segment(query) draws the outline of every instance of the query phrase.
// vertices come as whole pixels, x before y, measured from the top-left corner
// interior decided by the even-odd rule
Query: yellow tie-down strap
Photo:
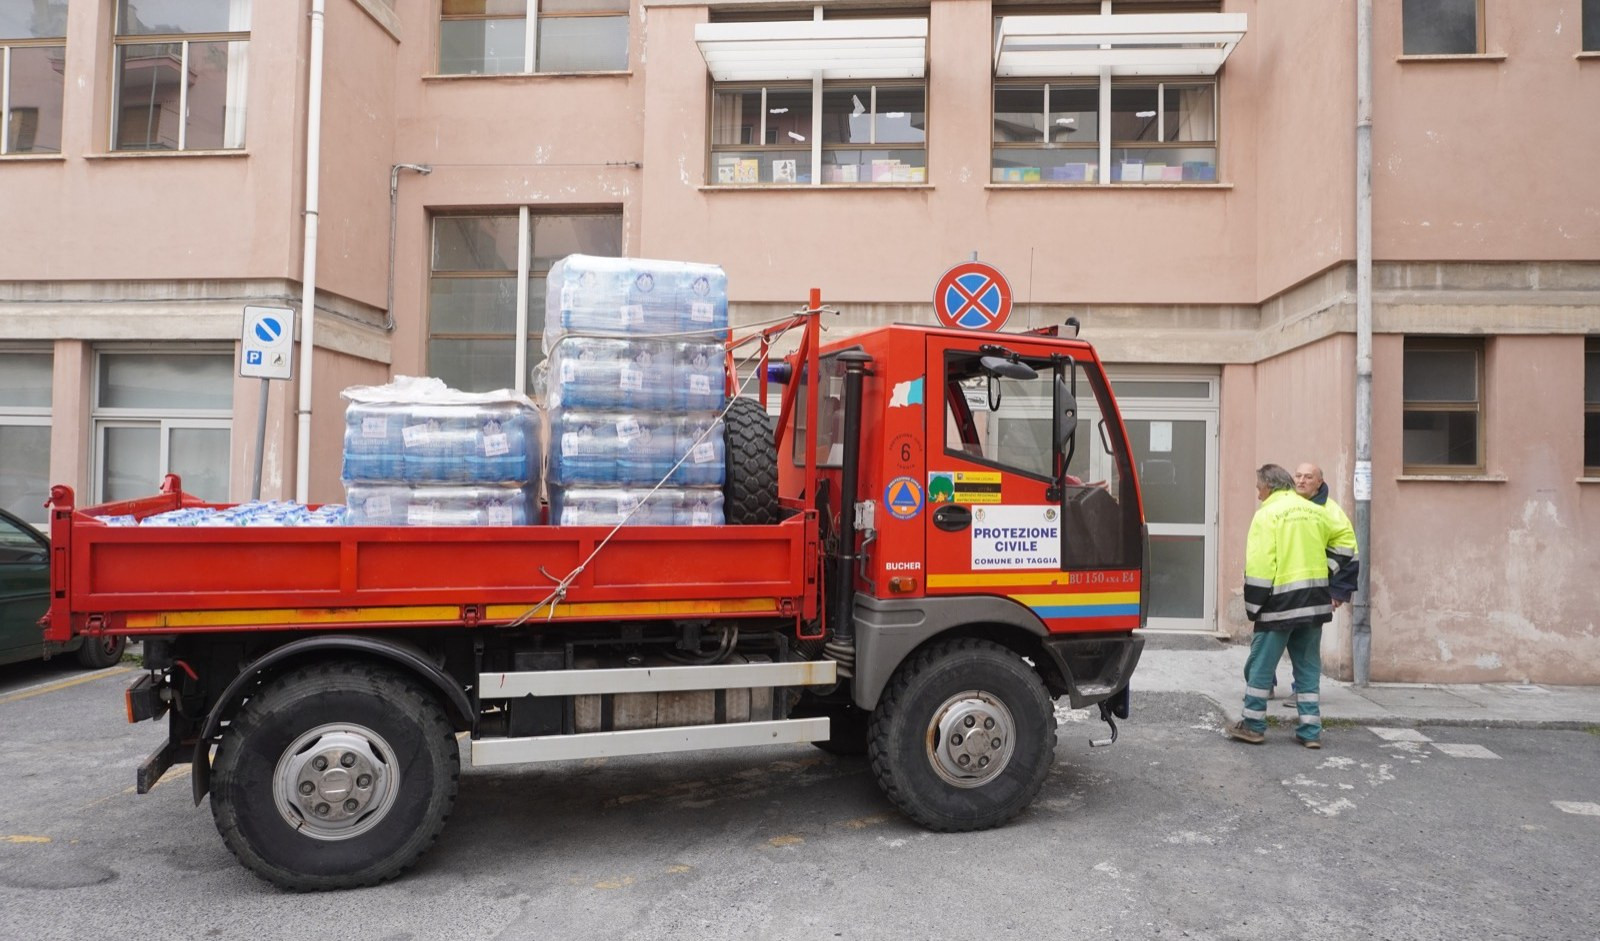
[[[369,607],[309,609],[246,609],[128,613],[125,626],[130,630],[202,628],[262,628],[312,625],[429,624],[456,622],[463,620],[461,605]],[[486,605],[480,619],[490,622],[510,621],[532,612],[529,619],[569,620],[609,619],[633,617],[654,618],[740,614],[777,614],[781,607],[777,598],[569,603],[534,608],[539,603]]]

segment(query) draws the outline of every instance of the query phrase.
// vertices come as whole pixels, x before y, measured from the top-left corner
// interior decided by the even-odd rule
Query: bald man
[[[1350,599],[1356,589],[1359,564],[1353,528],[1341,507],[1329,497],[1329,491],[1322,469],[1314,463],[1307,462],[1299,464],[1292,475],[1294,489],[1302,497],[1323,508],[1336,534],[1328,550],[1329,584],[1332,608],[1336,610]],[[1299,709],[1299,692],[1285,700],[1285,708]]]

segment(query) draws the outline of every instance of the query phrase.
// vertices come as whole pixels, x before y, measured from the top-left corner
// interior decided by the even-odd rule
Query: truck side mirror
[[[1053,385],[1053,404],[1055,437],[1055,447],[1058,452],[1065,450],[1075,437],[1078,409],[1075,397],[1063,376],[1056,375]]]

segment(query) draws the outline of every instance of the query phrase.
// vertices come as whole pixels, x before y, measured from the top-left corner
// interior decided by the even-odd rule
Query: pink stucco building
[[[1239,577],[1257,464],[1320,462],[1336,498],[1352,510],[1355,410],[1357,15],[1355,0],[781,2],[764,0],[325,0],[320,84],[314,81],[313,0],[0,0],[4,141],[0,158],[0,504],[39,521],[46,485],[67,482],[93,501],[150,491],[168,469],[211,500],[250,496],[261,381],[237,375],[244,307],[303,308],[308,205],[316,206],[312,375],[268,385],[262,495],[340,500],[341,388],[430,372],[467,388],[527,387],[538,359],[544,271],[569,251],[716,262],[727,268],[734,321],[749,324],[795,309],[814,285],[840,313],[831,330],[934,318],[930,295],[942,272],[975,253],[1008,274],[1016,295],[1013,329],[1077,318],[1109,362],[1138,454],[1153,534],[1152,627],[1244,635]],[[1373,28],[1373,414],[1371,678],[1390,681],[1600,683],[1600,173],[1600,0],[1377,0]],[[1344,616],[1324,640],[1331,672],[1351,670]],[[1031,420],[1023,402],[1001,422]]]

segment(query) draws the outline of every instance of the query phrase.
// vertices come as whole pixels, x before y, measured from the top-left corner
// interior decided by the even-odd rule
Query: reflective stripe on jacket
[[[1252,519],[1246,545],[1244,599],[1248,618],[1261,629],[1328,622],[1332,611],[1329,584],[1329,546],[1334,540],[1336,523],[1325,510],[1290,489],[1273,492],[1263,501]]]

